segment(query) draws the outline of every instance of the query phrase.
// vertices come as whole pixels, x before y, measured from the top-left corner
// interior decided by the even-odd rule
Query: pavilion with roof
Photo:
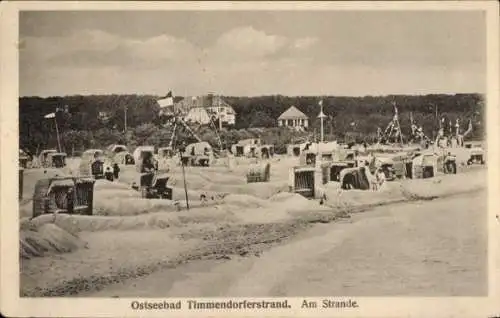
[[[294,128],[307,128],[309,125],[309,118],[302,112],[294,106],[292,106],[289,108],[278,117],[278,126],[282,126]]]

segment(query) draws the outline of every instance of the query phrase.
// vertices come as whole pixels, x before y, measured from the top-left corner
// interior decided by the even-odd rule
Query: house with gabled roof
[[[221,122],[226,125],[235,125],[236,113],[231,105],[224,101],[222,97],[213,94],[209,94],[204,96],[198,96],[186,97],[174,105],[174,110],[184,116],[184,120],[190,122],[194,122],[202,124],[209,124],[211,120],[215,121],[220,118]]]
[[[303,129],[309,127],[309,119],[307,115],[306,115],[294,106],[292,106],[289,108],[278,117],[278,126],[283,127],[289,127],[297,129]]]

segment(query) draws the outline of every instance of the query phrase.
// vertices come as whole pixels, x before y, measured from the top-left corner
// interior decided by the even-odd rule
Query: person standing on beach
[[[385,173],[384,173],[382,168],[378,168],[377,175],[376,173],[377,183],[377,190],[379,190],[385,181]]]
[[[113,166],[113,174],[115,179],[118,179],[119,175],[120,169],[117,163],[114,163]]]

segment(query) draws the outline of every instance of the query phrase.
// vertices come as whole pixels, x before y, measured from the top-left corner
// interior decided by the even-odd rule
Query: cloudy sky
[[[171,89],[175,95],[194,95],[212,92],[228,95],[284,94],[289,95],[363,95],[485,92],[486,56],[485,14],[478,12],[373,12],[365,11],[293,12],[275,11],[243,12],[199,11],[171,12],[50,12],[23,12],[20,16],[20,96],[46,96],[76,94],[109,94],[113,93],[164,94]]]

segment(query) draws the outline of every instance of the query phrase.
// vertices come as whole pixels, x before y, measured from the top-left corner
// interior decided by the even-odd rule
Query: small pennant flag
[[[55,113],[50,113],[48,114],[47,114],[43,117],[47,119],[54,118],[55,118]]]
[[[171,107],[174,105],[173,100],[173,96],[171,91],[169,91],[169,93],[163,98],[157,101],[160,107],[163,108],[167,107]]]
[[[395,102],[392,102],[392,103],[394,107],[394,112],[393,121],[399,120],[398,119],[398,109]]]
[[[319,106],[323,106],[323,100],[320,100],[318,103]]]
[[[98,113],[99,120],[100,120],[104,122],[107,122],[111,117],[111,116],[108,112],[102,111]]]

